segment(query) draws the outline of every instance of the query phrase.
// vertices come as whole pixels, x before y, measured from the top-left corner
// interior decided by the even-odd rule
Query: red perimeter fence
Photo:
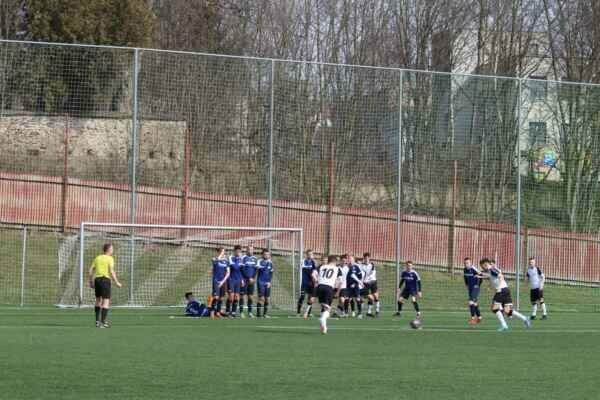
[[[70,178],[67,185],[60,177],[0,173],[0,223],[49,226],[75,230],[82,221],[129,223],[131,195],[129,186],[95,181],[87,181]],[[303,227],[305,234],[305,247],[320,253],[325,251],[328,240],[332,253],[350,252],[358,254],[369,250],[375,259],[393,261],[396,256],[396,212],[334,207],[331,214],[331,233],[328,239],[328,211],[326,206],[274,200],[273,205],[273,227]],[[448,219],[427,216],[403,215],[401,223],[401,260],[410,259],[419,264],[443,268],[455,268],[460,266],[465,255],[475,258],[498,255],[500,265],[508,272],[515,272],[515,231],[514,226],[458,221],[452,228]],[[267,199],[251,199],[225,195],[198,193],[185,194],[177,190],[140,186],[137,192],[136,222],[150,224],[188,224],[234,226],[265,226],[267,215]],[[600,239],[589,235],[527,228],[522,233],[523,266],[528,255],[534,255],[549,278],[590,283],[600,282]],[[454,230],[454,245],[450,239]]]

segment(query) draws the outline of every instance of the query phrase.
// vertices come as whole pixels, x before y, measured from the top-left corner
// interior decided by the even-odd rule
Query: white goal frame
[[[293,259],[292,260],[292,293],[295,303],[297,294],[297,279],[300,286],[301,275],[299,268],[302,262],[302,258],[304,254],[304,234],[302,228],[259,227],[222,226],[212,225],[150,224],[124,223],[94,222],[85,221],[80,223],[79,234],[79,290],[78,301],[79,307],[83,307],[84,291],[84,285],[85,267],[84,263],[85,249],[85,235],[87,227],[110,228],[110,227],[121,228],[175,229],[183,229],[235,231],[272,232],[286,232],[299,234],[299,248],[295,250],[295,242],[291,251]],[[300,259],[296,261],[294,257],[297,250]],[[132,290],[132,284],[129,289]],[[134,268],[131,264],[130,268]]]

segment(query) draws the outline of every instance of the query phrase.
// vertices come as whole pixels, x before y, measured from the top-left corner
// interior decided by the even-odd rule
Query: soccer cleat
[[[373,313],[367,313],[366,316],[372,318],[374,318],[375,317]]]
[[[496,330],[499,332],[504,332],[509,330],[509,328],[507,327],[501,327]]]
[[[482,322],[483,318],[482,316],[478,316],[476,321],[477,323],[478,324]]]
[[[110,328],[110,325],[108,321],[101,323],[101,327],[104,328]]]
[[[322,323],[320,323],[320,331],[322,335],[323,333],[323,335],[327,334],[327,327]]]
[[[270,315],[265,314],[264,316],[263,314],[263,318],[270,319],[271,318]]]
[[[248,317],[251,319],[255,317],[254,316],[252,313],[248,313]]]
[[[530,318],[530,320],[535,320],[536,318],[536,316],[535,315],[531,315]]]
[[[358,319],[363,319],[363,315],[359,313],[357,316]]]
[[[398,310],[395,314],[396,317],[401,317],[401,314]]]
[[[526,320],[523,321],[524,323],[525,328],[528,329],[531,327],[531,321],[526,319]]]
[[[375,316],[375,317],[379,317],[380,312],[378,311],[376,311]]]
[[[541,319],[543,320],[547,320],[548,318],[548,316],[547,315],[543,315]]]
[[[306,321],[309,317],[307,313],[306,312],[303,316],[303,317]]]
[[[101,324],[101,323],[100,321],[96,321],[95,323],[95,327],[98,328],[100,328]]]

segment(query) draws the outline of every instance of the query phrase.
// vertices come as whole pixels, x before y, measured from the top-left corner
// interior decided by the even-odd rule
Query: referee
[[[108,328],[109,326],[106,320],[110,304],[111,292],[111,279],[114,280],[118,288],[122,287],[115,273],[114,269],[113,248],[112,244],[108,243],[103,245],[103,254],[96,257],[91,266],[89,272],[89,286],[95,290],[95,309],[96,327],[101,328]]]

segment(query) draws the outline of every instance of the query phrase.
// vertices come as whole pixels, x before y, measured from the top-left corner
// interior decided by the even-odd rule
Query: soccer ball
[[[410,322],[410,327],[413,329],[420,329],[422,328],[422,324],[420,320],[419,319],[415,319]]]

